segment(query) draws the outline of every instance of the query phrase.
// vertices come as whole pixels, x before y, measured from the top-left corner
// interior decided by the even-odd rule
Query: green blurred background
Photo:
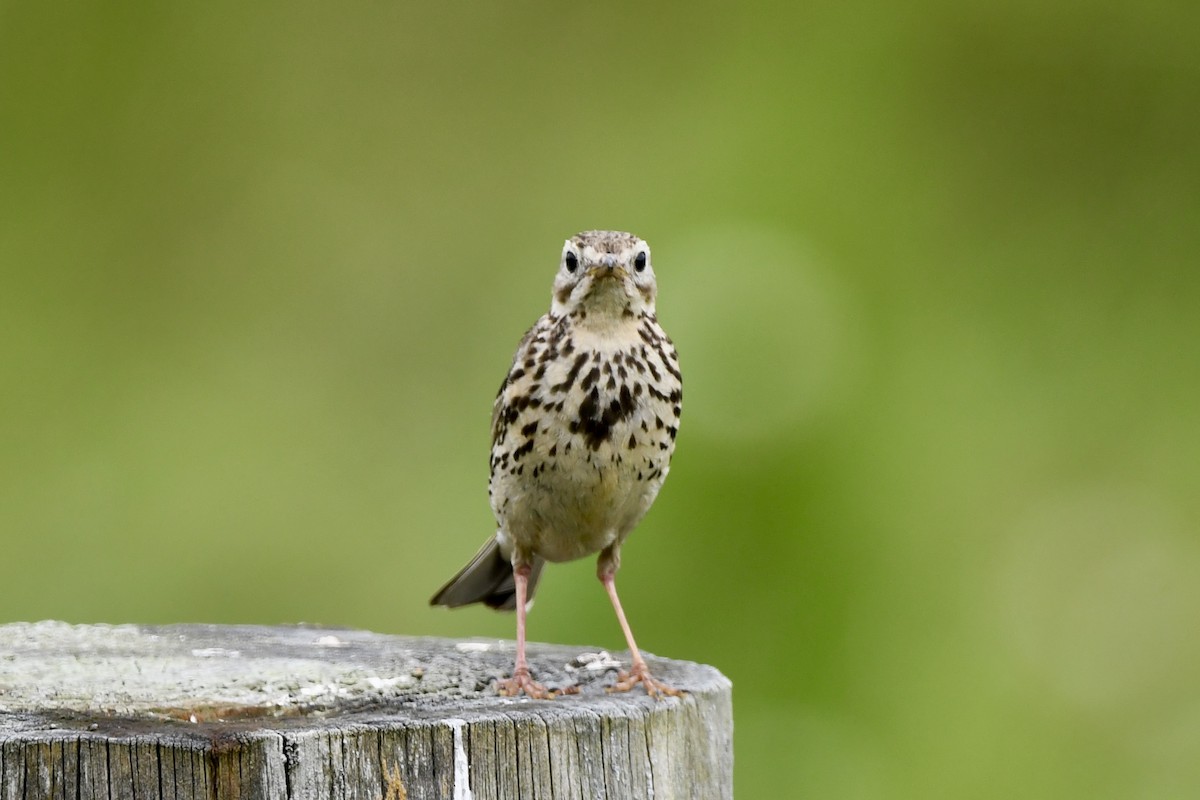
[[[143,4],[139,7],[0,3],[0,620],[317,622],[401,633],[512,638],[511,616],[427,608],[428,597],[493,530],[485,492],[490,401],[521,333],[546,307],[562,240],[581,228],[629,228],[655,247],[662,321],[677,342],[688,386],[672,479],[626,550],[620,585],[637,634],[650,652],[716,664],[734,680],[739,798],[1173,798],[1200,794],[1200,269],[1200,16],[1194,3],[816,2],[786,6],[479,4]],[[589,560],[548,570],[530,626],[536,640],[622,648],[619,632]]]

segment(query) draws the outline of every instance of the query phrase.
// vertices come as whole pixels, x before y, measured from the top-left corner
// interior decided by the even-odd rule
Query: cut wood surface
[[[610,655],[585,648],[531,644],[533,673],[550,687],[579,684],[582,692],[547,701],[499,697],[491,684],[512,669],[513,642],[401,637],[351,630],[308,627],[75,625],[43,622],[0,625],[0,800],[115,798],[138,800],[253,798],[366,798],[384,800],[527,798],[609,800],[632,798],[732,798],[732,720],[730,683],[712,666],[648,657],[654,675],[688,692],[681,698],[652,699],[642,691],[608,694],[617,666]]]

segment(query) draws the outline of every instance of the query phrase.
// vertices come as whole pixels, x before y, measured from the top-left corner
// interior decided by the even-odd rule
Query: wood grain
[[[490,683],[511,669],[513,643],[387,636],[359,631],[323,628],[183,625],[156,627],[45,623],[0,625],[0,800],[60,799],[205,800],[236,798],[415,800],[565,799],[694,798],[732,798],[732,719],[730,683],[716,669],[688,662],[648,658],[655,675],[687,691],[683,698],[651,699],[639,689],[622,695],[604,692],[616,677],[610,661],[582,648],[533,644],[530,651],[534,673],[550,687],[579,682],[582,693],[546,701],[497,697]]]

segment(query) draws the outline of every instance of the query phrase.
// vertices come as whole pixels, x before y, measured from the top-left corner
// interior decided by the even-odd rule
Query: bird
[[[564,242],[553,283],[551,307],[522,337],[493,405],[489,495],[497,529],[472,560],[434,595],[430,605],[454,608],[479,602],[494,609],[516,611],[516,653],[512,676],[497,685],[501,695],[547,699],[556,695],[533,679],[526,656],[526,616],[545,563],[566,562],[597,554],[597,575],[611,603],[631,654],[630,670],[620,672],[610,691],[628,691],[640,684],[649,696],[679,695],[681,691],[653,677],[637,646],[614,585],[623,543],[652,505],[668,474],[681,418],[682,380],[676,348],[656,319],[657,284],[648,243],[627,232],[594,230],[579,233]]]

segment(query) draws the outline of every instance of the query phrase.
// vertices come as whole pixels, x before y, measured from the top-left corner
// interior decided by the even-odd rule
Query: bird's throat
[[[631,322],[637,315],[640,310],[639,303],[629,296],[624,283],[620,278],[614,276],[599,279],[592,285],[591,290],[585,297],[580,305],[580,309],[584,312],[578,322],[586,327],[601,328],[610,328]]]

